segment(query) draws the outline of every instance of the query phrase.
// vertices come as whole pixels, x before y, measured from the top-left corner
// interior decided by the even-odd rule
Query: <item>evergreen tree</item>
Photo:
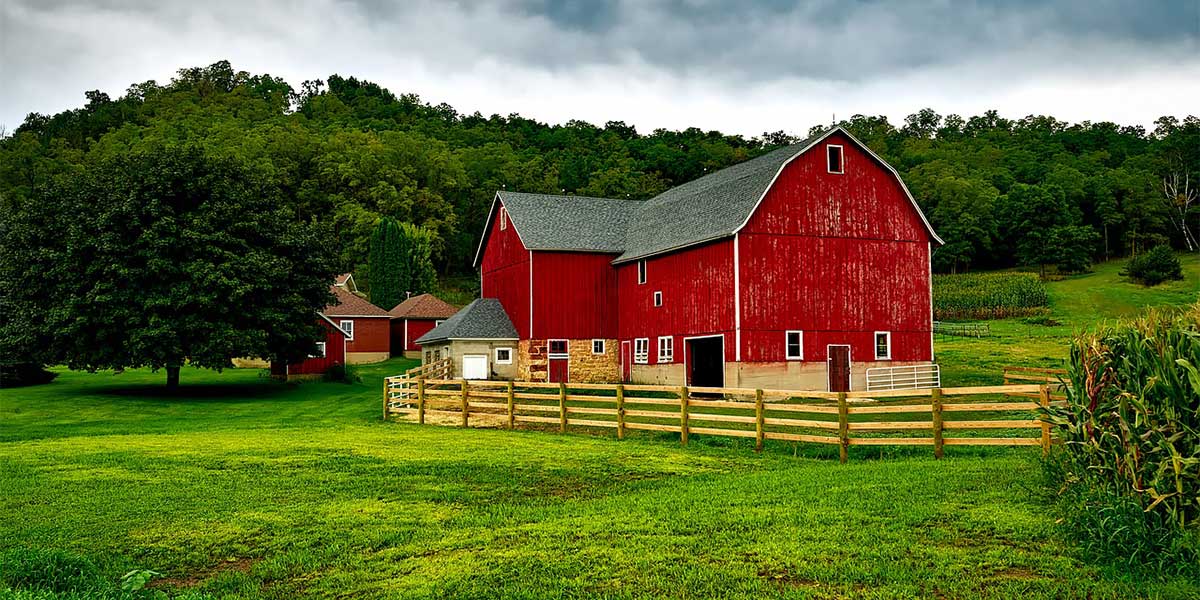
[[[404,267],[403,241],[399,224],[393,218],[385,216],[379,219],[373,230],[370,245],[369,268],[370,296],[371,302],[388,310],[404,299],[404,291],[408,286],[407,273]]]

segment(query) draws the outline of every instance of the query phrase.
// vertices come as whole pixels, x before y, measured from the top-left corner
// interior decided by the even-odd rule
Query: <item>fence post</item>
[[[389,410],[389,399],[388,395],[389,389],[389,377],[385,377],[383,380],[383,413],[382,417],[385,422],[388,418]]]
[[[623,440],[625,436],[625,409],[624,384],[618,384],[616,388],[617,418],[617,435],[619,440]]]
[[[934,448],[935,458],[939,459],[943,457],[943,447],[944,443],[943,432],[942,392],[941,387],[932,390],[932,414],[933,428]]]
[[[765,435],[764,430],[764,410],[763,389],[755,389],[755,396],[756,426],[756,451],[761,452],[764,447],[764,439]]]
[[[461,379],[461,399],[462,421],[462,427],[466,428],[469,424],[469,414],[468,389],[469,385],[467,380],[465,379]]]
[[[685,385],[679,389],[681,409],[680,416],[681,440],[681,445],[688,445],[689,429],[689,416],[688,389]]]
[[[1048,456],[1050,450],[1051,438],[1051,433],[1050,424],[1046,419],[1046,415],[1042,415],[1042,431],[1041,444],[1044,457]],[[1049,408],[1050,404],[1050,398],[1049,385],[1041,384],[1039,391],[1039,403],[1044,410]]]
[[[418,423],[422,425],[425,424],[425,379],[423,376],[418,379]]]
[[[560,424],[560,432],[565,433],[567,425],[566,400],[566,391],[565,382],[560,382],[559,391]]]
[[[515,418],[514,417],[514,384],[512,380],[509,379],[507,387],[507,421],[508,429],[510,430],[514,429]]]
[[[845,392],[838,392],[838,413],[839,419],[840,463],[846,463],[848,458],[849,424],[848,426],[848,407]]]

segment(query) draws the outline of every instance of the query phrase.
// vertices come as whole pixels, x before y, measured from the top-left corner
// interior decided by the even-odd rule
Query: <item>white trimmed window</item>
[[[803,360],[803,332],[796,330],[786,331],[785,350],[785,355],[787,360]]]
[[[354,337],[354,320],[342,320],[339,322],[339,326],[347,335],[347,340],[353,341]]]
[[[655,307],[661,307],[663,304],[663,293],[660,291],[655,291],[653,297],[653,302]]]
[[[649,342],[649,338],[638,338],[634,340],[634,362],[640,364],[648,364]]]
[[[844,162],[843,147],[839,145],[831,145],[827,145],[827,165],[829,173],[840,174],[844,174]]]
[[[505,207],[501,207],[499,210],[499,229],[502,231],[506,230],[507,226],[507,212]]]
[[[551,358],[564,358],[568,356],[568,343],[566,339],[553,339],[548,341],[548,352]]]
[[[316,350],[314,354],[309,355],[309,358],[326,358],[326,342],[316,342]]]
[[[497,364],[512,364],[512,348],[495,348],[495,357],[494,362]]]
[[[439,326],[445,322],[445,320],[435,320],[435,327],[438,326]]]
[[[891,333],[886,331],[876,331],[874,336],[875,360],[891,360]]]
[[[645,260],[639,260],[637,262],[638,284],[645,284],[647,281],[647,266]]]
[[[601,355],[605,354],[606,350],[606,345],[604,339],[592,339],[592,353],[597,355]]]
[[[658,338],[658,363],[666,363],[673,362],[673,337],[669,336],[662,336]]]

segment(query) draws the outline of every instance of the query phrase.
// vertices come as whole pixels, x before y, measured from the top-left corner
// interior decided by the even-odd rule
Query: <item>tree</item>
[[[436,284],[436,272],[432,259],[433,233],[426,228],[409,223],[401,223],[400,227],[403,274],[401,280],[405,293],[414,295],[431,292]]]
[[[177,387],[182,364],[218,370],[230,366],[232,357],[251,356],[291,362],[311,354],[321,333],[314,314],[332,300],[328,287],[337,270],[318,227],[297,221],[278,201],[276,189],[262,176],[235,159],[215,157],[194,146],[161,146],[112,158],[36,191],[34,197],[5,218],[0,263],[6,278],[18,280],[21,293],[6,297],[16,305],[0,339],[1,350],[82,369],[147,367],[166,370],[168,387]],[[13,335],[14,330],[27,330],[23,337]]]
[[[375,304],[389,310],[404,299],[407,275],[404,268],[404,246],[405,241],[402,237],[400,226],[393,218],[384,216],[378,220],[373,231],[370,243],[369,267],[370,299]]]

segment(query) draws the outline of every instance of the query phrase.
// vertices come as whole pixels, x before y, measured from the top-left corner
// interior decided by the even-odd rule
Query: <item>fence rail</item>
[[[564,433],[569,426],[613,429],[620,440],[631,430],[677,433],[684,445],[693,434],[754,438],[759,451],[767,440],[775,440],[838,445],[842,462],[846,462],[849,445],[931,445],[935,456],[942,457],[944,445],[1039,446],[1047,453],[1051,443],[1051,426],[1042,420],[1040,410],[1060,402],[1052,397],[1050,384],[1038,384],[835,393],[831,392],[731,388],[712,388],[647,385],[570,384],[416,378],[414,402],[401,395],[400,377],[385,379],[385,417],[412,416],[417,422],[514,428],[519,424],[554,425]],[[1033,396],[1037,401],[1013,401],[1005,396]]]
[[[933,321],[933,332],[936,334],[965,337],[985,337],[990,335],[990,325],[987,323],[967,323],[955,322]]]

